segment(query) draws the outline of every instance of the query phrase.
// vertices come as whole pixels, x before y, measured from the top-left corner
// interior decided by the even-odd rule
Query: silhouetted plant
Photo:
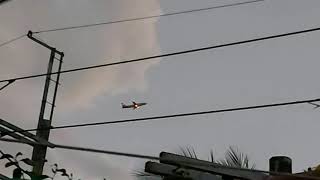
[[[59,168],[57,163],[56,165],[56,163],[51,166],[52,175],[50,176],[46,175],[42,175],[38,176],[36,175],[31,171],[26,170],[21,167],[20,163],[22,163],[31,167],[35,165],[34,161],[28,158],[24,158],[20,159],[20,157],[24,155],[20,152],[19,152],[14,156],[5,153],[0,150],[0,161],[2,160],[6,160],[9,162],[5,163],[5,167],[8,168],[12,166],[13,166],[17,167],[13,170],[13,180],[26,180],[25,175],[30,177],[29,178],[29,179],[34,180],[42,180],[49,179],[53,180],[57,175],[67,178],[69,180],[73,180],[74,178],[72,173],[67,173],[66,169],[62,168]],[[44,160],[45,163],[48,160]],[[106,178],[103,179],[106,180]]]
[[[5,153],[1,151],[0,152],[1,155],[0,160],[5,160],[5,159],[9,162],[5,163],[5,167],[8,168],[12,166],[13,166],[17,167],[13,170],[13,179],[21,180],[19,179],[25,180],[25,175],[29,176],[31,179],[32,180],[38,180],[51,179],[53,180],[56,176],[58,174],[63,177],[65,177],[69,180],[71,180],[73,179],[73,175],[72,173],[68,174],[66,170],[67,169],[58,168],[58,164],[54,164],[51,170],[52,170],[53,175],[52,176],[44,175],[36,176],[32,171],[24,170],[20,165],[21,162],[25,164],[26,165],[31,166],[31,167],[35,165],[35,162],[28,158],[19,159],[23,154],[20,152],[19,152],[14,156]]]
[[[237,148],[233,147],[229,147],[229,148],[225,154],[224,158],[220,160],[216,160],[214,156],[214,154],[212,150],[210,152],[209,161],[219,164],[231,167],[254,169],[255,165],[250,163],[250,159],[249,159],[248,155],[245,154],[239,151]],[[198,159],[197,153],[195,152],[194,148],[190,147],[186,147],[182,148],[181,146],[180,151],[181,151],[181,155],[191,158]],[[154,178],[158,177],[159,180],[159,176],[141,171],[136,171],[132,174],[140,179],[147,179]]]
[[[241,168],[253,169],[255,168],[255,164],[250,164],[248,155],[245,154],[239,151],[238,148],[233,147],[229,147],[229,148],[225,155],[225,158],[221,160],[217,161],[220,164],[227,166]]]

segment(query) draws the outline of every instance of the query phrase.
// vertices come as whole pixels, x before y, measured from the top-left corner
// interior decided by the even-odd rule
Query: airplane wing
[[[138,106],[142,106],[148,104],[146,103],[137,103]]]
[[[121,103],[123,109],[124,108],[133,108],[135,106],[133,105],[126,105],[123,103]]]

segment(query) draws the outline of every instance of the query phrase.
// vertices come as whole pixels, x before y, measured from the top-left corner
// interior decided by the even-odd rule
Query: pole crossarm
[[[29,144],[33,142],[31,140],[24,137],[15,133],[9,133],[11,132],[7,129],[0,126],[0,137],[7,135],[18,140],[22,140],[30,143],[27,144],[31,145],[33,144]]]
[[[21,134],[35,141],[36,142],[43,143],[41,144],[46,144],[48,147],[53,148],[54,146],[55,145],[51,143],[46,140],[39,137],[37,137],[37,136],[18,127],[2,119],[0,119],[0,125],[1,125],[11,130]],[[4,133],[8,133],[9,134],[5,134],[10,136],[11,134],[15,134],[10,132],[12,131],[8,131],[7,129],[7,132],[3,131]],[[21,135],[20,137],[22,137]]]
[[[64,53],[55,49],[56,48],[52,47],[49,45],[39,40],[34,37],[33,38],[33,33],[32,31],[28,31],[27,36],[27,37],[41,45],[53,51],[61,56],[64,56]]]

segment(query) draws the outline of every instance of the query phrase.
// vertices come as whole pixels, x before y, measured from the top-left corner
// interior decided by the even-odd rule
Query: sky
[[[320,63],[317,59],[319,53],[320,31],[300,35],[164,58],[148,61],[64,74],[62,75],[53,122],[53,126],[106,121],[210,110],[299,100],[319,98],[320,86],[316,82]],[[202,159],[207,159],[212,149],[216,158],[222,158],[228,146],[236,146],[240,151],[247,153],[258,169],[268,170],[268,160],[271,156],[284,155],[291,157],[293,161],[293,170],[297,172],[320,163],[317,159],[319,146],[315,139],[320,135],[318,128],[320,124],[317,120],[320,112],[307,104],[247,111],[176,118],[157,121],[133,123],[51,131],[50,141],[54,143],[158,156],[161,151],[178,152],[180,147],[192,146]],[[260,2],[238,6],[146,20],[79,29],[37,34],[37,37],[65,53],[63,69],[68,69],[113,62],[233,42],[243,40],[319,27],[318,21],[320,2],[315,0],[300,1],[296,0],[267,0]],[[29,30],[36,31],[61,27],[104,22],[222,5],[243,1],[227,0],[97,0],[93,1],[85,0],[29,0],[25,1],[13,0],[0,6],[0,43],[25,33]],[[90,153],[56,149],[49,149],[47,155],[48,162],[46,166],[49,175],[50,165],[55,163],[73,173],[76,178],[89,179],[103,179],[101,178],[133,180],[132,171],[143,169],[145,160]],[[24,128],[36,128],[45,78],[36,78],[28,80],[17,81],[0,92],[0,118]],[[0,48],[0,79],[4,79],[45,72],[49,57],[49,51],[27,38],[23,38]],[[32,152],[31,146],[0,142],[1,150],[14,154],[20,151],[28,158]],[[147,102],[147,106],[134,111],[121,109],[120,102],[129,103],[132,101]],[[10,169],[4,169],[1,163],[1,173],[9,176]]]

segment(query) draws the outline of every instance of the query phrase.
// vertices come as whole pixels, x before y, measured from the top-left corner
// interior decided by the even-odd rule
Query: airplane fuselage
[[[136,103],[134,101],[132,105],[126,105],[122,103],[122,108],[128,108],[137,109],[141,107],[142,106],[146,105],[148,103]]]

